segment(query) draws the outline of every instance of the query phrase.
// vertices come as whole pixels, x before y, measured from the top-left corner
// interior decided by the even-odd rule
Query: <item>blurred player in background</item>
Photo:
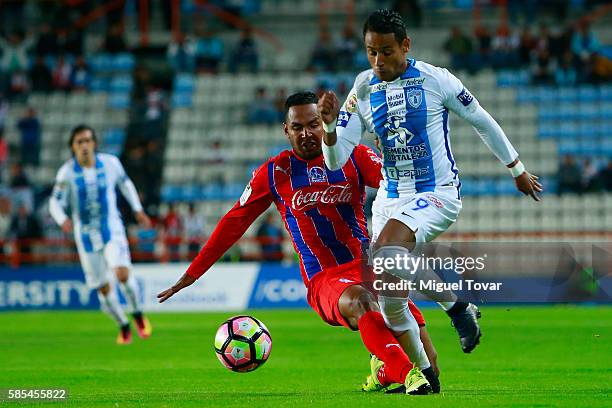
[[[379,188],[381,180],[381,165],[379,156],[369,148],[359,145],[350,155],[350,160],[341,168],[331,171],[325,167],[321,147],[324,132],[320,116],[317,111],[317,96],[310,92],[302,92],[290,96],[286,102],[284,131],[292,146],[292,151],[287,150],[270,159],[256,170],[240,199],[218,224],[212,235],[186,272],[174,286],[158,294],[161,303],[200,277],[239,239],[258,216],[274,202],[283,219],[300,259],[300,267],[303,280],[308,290],[307,301],[327,324],[358,330],[367,349],[385,363],[385,370],[377,370],[378,378],[365,384],[364,390],[388,390],[392,384],[395,390],[405,390],[409,394],[425,394],[432,391],[439,392],[435,351],[424,327],[424,320],[415,305],[409,305],[420,325],[416,325],[418,343],[423,342],[433,364],[414,365],[385,323],[374,295],[362,285],[362,268],[363,250],[370,244],[364,211],[365,187]]]
[[[121,289],[131,309],[139,336],[146,339],[150,336],[152,329],[150,324],[143,314],[140,302],[140,289],[134,277],[130,275],[131,262],[129,248],[124,226],[117,206],[116,187],[118,186],[134,212],[136,219],[141,226],[150,227],[150,220],[144,212],[134,185],[126,174],[122,165],[115,156],[96,152],[97,142],[95,132],[90,126],[81,125],[74,128],[71,133],[69,144],[73,156],[59,169],[50,202],[50,211],[53,218],[66,234],[73,232],[80,260],[88,286],[96,290],[102,309],[110,315],[120,326],[117,344],[129,344],[132,340],[130,325],[112,284],[114,280],[111,269],[119,281]],[[66,213],[67,207],[71,207],[72,221]]]
[[[410,42],[404,23],[398,13],[388,10],[378,10],[370,15],[364,25],[363,33],[368,60],[372,68],[359,74],[342,108],[334,92],[326,92],[319,101],[318,109],[324,122],[325,132],[323,150],[326,165],[334,171],[343,167],[359,144],[364,131],[374,133],[379,140],[383,158],[383,181],[373,205],[373,258],[405,259],[418,243],[430,242],[454,223],[462,206],[459,193],[460,183],[448,136],[448,117],[450,109],[471,124],[484,142],[503,164],[507,166],[515,181],[518,190],[538,201],[542,187],[537,177],[526,171],[515,150],[500,127],[456,77],[445,69],[407,58]],[[477,319],[479,312],[475,305],[458,301],[452,293],[452,301],[438,302],[447,313],[459,335],[462,349],[468,354],[478,345],[481,334]],[[380,305],[387,324],[396,333],[406,332],[413,323],[406,297],[379,296]],[[408,271],[396,267],[385,270],[393,276],[410,280],[415,279]]]

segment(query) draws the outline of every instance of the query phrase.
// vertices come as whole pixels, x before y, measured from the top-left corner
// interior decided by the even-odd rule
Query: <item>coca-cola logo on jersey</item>
[[[295,192],[292,198],[292,208],[298,211],[317,204],[343,204],[350,203],[352,198],[351,185],[347,184],[345,185],[331,185],[323,190],[319,190],[301,189]]]

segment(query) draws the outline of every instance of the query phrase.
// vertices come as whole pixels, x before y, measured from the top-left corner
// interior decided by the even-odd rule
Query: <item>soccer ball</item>
[[[252,371],[264,364],[269,357],[271,351],[272,343],[271,337],[269,331],[263,323],[251,316],[234,316],[224,322],[219,328],[216,333],[215,340],[215,347],[216,355],[220,362],[227,368],[236,372],[247,372]]]

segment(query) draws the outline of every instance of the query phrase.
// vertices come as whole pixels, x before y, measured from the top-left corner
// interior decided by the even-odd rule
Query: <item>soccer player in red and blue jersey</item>
[[[200,277],[239,239],[253,222],[274,203],[283,219],[300,259],[301,274],[307,289],[307,301],[324,321],[331,325],[344,326],[352,330],[359,330],[363,343],[369,351],[384,363],[384,369],[378,370],[377,378],[368,380],[383,390],[390,384],[404,384],[407,394],[426,394],[439,389],[435,351],[424,328],[424,320],[417,307],[410,303],[411,311],[419,324],[429,359],[435,366],[415,367],[385,322],[374,295],[363,285],[362,260],[369,241],[364,205],[366,186],[378,188],[381,180],[381,160],[375,152],[363,145],[357,146],[347,163],[340,169],[332,171],[325,167],[321,146],[324,131],[321,118],[317,111],[317,96],[310,92],[300,92],[287,98],[284,131],[292,147],[269,160],[257,169],[238,202],[220,221],[210,238],[184,274],[174,286],[158,294],[161,303]]]

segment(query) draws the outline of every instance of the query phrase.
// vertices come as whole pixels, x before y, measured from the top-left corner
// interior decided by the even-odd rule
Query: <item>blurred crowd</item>
[[[580,159],[571,155],[564,155],[560,164],[557,176],[558,180],[558,188],[557,192],[559,195],[568,194],[577,194],[599,192],[612,192],[612,158],[605,161],[598,160],[588,157]]]
[[[540,24],[536,31],[531,24],[519,30],[502,23],[493,34],[487,26],[478,25],[472,34],[465,33],[460,26],[452,27],[449,35],[443,46],[444,50],[450,55],[451,65],[455,70],[463,70],[473,73],[486,68],[497,70],[506,69],[524,69],[529,70],[533,84],[542,85],[556,85],[571,86],[580,83],[599,83],[612,80],[612,61],[602,53],[602,45],[596,32],[592,30],[588,20],[583,19],[558,31],[545,23]]]

